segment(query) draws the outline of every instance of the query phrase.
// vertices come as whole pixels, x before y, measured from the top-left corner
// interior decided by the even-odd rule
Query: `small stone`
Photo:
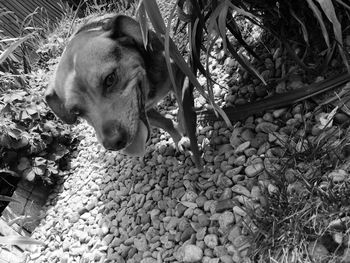
[[[234,206],[233,209],[234,214],[236,214],[242,217],[245,217],[247,214],[242,208],[238,206]]]
[[[227,237],[230,242],[231,240],[231,243],[233,243],[236,237],[240,236],[241,235],[241,231],[239,227],[236,225],[237,226],[233,226],[231,230],[229,232],[228,237]]]
[[[249,177],[251,178],[254,177],[260,173],[264,170],[264,164],[259,162],[260,163],[255,163],[250,165],[245,168],[245,174]]]
[[[272,114],[275,119],[276,117],[276,119],[281,117],[287,110],[286,108],[282,108],[280,109],[274,110]]]
[[[243,235],[240,235],[238,236],[234,239],[233,244],[239,251],[241,251],[245,249],[250,246],[249,238],[247,236]]]
[[[220,215],[219,218],[218,222],[219,222],[220,229],[225,231],[225,233],[228,226],[234,223],[235,218],[233,213],[229,211],[226,211]]]
[[[143,259],[139,262],[142,263],[157,263],[158,262],[157,259],[151,258],[153,257],[148,257]],[[119,261],[115,261],[118,262],[119,263]]]
[[[234,185],[231,189],[234,193],[241,195],[246,195],[244,196],[250,197],[250,192],[247,188],[242,185],[236,184],[238,185]]]
[[[335,183],[341,183],[345,181],[347,177],[348,179],[349,177],[348,173],[344,170],[340,169],[337,170],[333,171],[328,175],[329,180],[330,179]]]
[[[207,247],[214,249],[216,246],[217,248],[218,243],[218,239],[217,235],[213,234],[209,234],[204,237],[204,241]]]
[[[235,128],[232,132],[230,139],[230,142],[231,146],[235,148],[242,143],[242,140],[240,135],[242,130],[242,128]]]
[[[80,218],[80,216],[78,212],[73,212],[70,218],[69,217],[69,222],[73,224],[74,223],[78,222]]]
[[[242,140],[246,142],[249,141],[253,140],[254,139],[256,135],[254,131],[252,129],[248,128],[247,128],[243,130],[241,134],[241,136]]]
[[[191,226],[187,226],[189,227],[186,227],[184,231],[182,233],[180,239],[183,243],[184,242],[191,238],[192,236],[195,232],[195,231]]]
[[[253,148],[249,148],[245,150],[244,153],[247,157],[250,157],[257,154],[257,149]]]
[[[209,226],[210,222],[210,221],[209,217],[205,214],[199,214],[197,218],[199,225],[203,227]]]
[[[186,244],[179,249],[180,250],[179,252],[180,256],[179,256],[181,261],[184,262],[188,263],[201,261],[203,257],[203,252],[201,248],[195,245],[190,244]]]
[[[251,147],[256,148],[254,149],[259,149],[259,147],[263,144],[268,141],[268,135],[265,133],[260,132],[258,133],[257,134],[253,140],[251,140]]]
[[[250,147],[250,143],[251,145],[250,141],[247,141],[243,143],[239,145],[238,145],[234,151],[235,154],[239,154],[243,152],[245,152],[243,151]]]
[[[256,86],[255,88],[255,92],[258,97],[264,97],[268,94],[265,86]]]
[[[206,196],[202,195],[198,196],[196,199],[196,203],[200,208],[204,206],[204,204],[207,200]]]
[[[276,125],[270,122],[263,122],[259,123],[256,127],[256,132],[259,133],[259,132],[270,133],[277,131],[279,127],[277,126],[279,125]]]
[[[276,87],[276,93],[279,94],[285,93],[287,91],[286,89],[286,85],[285,81],[282,81],[278,83]]]
[[[68,263],[69,261],[69,253],[66,252],[62,254],[60,261],[60,263]]]
[[[226,255],[220,257],[220,261],[223,263],[234,263],[233,258],[232,260],[232,256]]]
[[[322,243],[318,242],[311,242],[308,246],[308,250],[309,254],[314,261],[317,262],[324,262],[326,261],[329,255],[329,251],[327,249]]]
[[[229,178],[232,178],[233,176],[237,175],[242,171],[243,167],[244,166],[241,166],[233,168],[229,170],[224,174]]]
[[[288,89],[292,90],[296,90],[301,88],[305,85],[303,83],[300,79],[295,79],[297,80],[294,80],[288,84]]]
[[[234,205],[234,203],[232,199],[224,199],[226,200],[221,200],[217,201],[215,208],[215,210],[218,214],[219,213],[223,212],[227,210],[231,210]]]
[[[140,235],[139,237],[134,239],[134,245],[136,249],[137,247],[137,250],[142,251],[147,251],[148,248],[147,241],[146,237],[144,235]]]
[[[245,155],[241,155],[239,156],[235,159],[233,164],[237,166],[241,166],[245,164],[246,160],[246,156]]]

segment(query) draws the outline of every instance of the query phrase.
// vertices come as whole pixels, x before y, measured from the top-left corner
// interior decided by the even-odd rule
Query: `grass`
[[[317,112],[312,114],[301,114],[310,117],[302,122],[299,131],[295,131],[283,138],[277,136],[276,142],[283,151],[281,156],[277,160],[273,158],[272,163],[275,164],[275,169],[270,169],[270,175],[278,189],[277,193],[269,193],[265,191],[267,203],[261,216],[251,214],[259,230],[255,235],[254,246],[251,252],[254,259],[258,262],[339,262],[348,248],[346,240],[349,234],[348,227],[350,223],[350,203],[349,199],[350,189],[350,181],[348,177],[349,164],[348,159],[349,155],[348,148],[350,141],[348,123],[338,126],[326,127],[315,136],[310,136],[310,123],[316,118]],[[343,180],[334,179],[337,173],[347,174]],[[322,252],[313,253],[314,249],[318,251],[328,251],[322,258]]]

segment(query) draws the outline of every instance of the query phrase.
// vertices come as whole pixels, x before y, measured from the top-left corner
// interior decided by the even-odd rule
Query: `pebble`
[[[268,133],[276,132],[278,129],[279,128],[278,125],[274,124],[270,122],[262,122],[258,124],[255,129],[257,133],[261,132]]]
[[[264,164],[259,162],[260,163],[255,163],[250,165],[245,168],[245,174],[249,177],[251,178],[254,177],[260,173],[264,170]]]
[[[203,252],[201,248],[195,245],[189,244],[185,244],[179,249],[178,253],[177,258],[182,262],[188,263],[201,261],[203,257]]]
[[[214,234],[209,234],[204,237],[204,242],[206,245],[208,247],[213,249],[218,246],[218,237]]]
[[[316,262],[328,262],[326,261],[329,255],[329,251],[327,249],[322,243],[318,242],[311,242],[308,246],[308,252],[312,259]]]
[[[328,178],[332,180],[335,183],[340,183],[344,182],[348,177],[349,179],[349,174],[344,170],[340,169],[336,169],[338,170],[335,170],[330,173],[329,172]]]

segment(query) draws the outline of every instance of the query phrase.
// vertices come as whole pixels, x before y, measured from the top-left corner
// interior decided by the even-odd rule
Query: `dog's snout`
[[[103,138],[102,143],[105,148],[109,150],[118,150],[122,149],[126,146],[127,142],[127,131],[115,122],[111,121],[104,124],[102,131],[103,133]]]

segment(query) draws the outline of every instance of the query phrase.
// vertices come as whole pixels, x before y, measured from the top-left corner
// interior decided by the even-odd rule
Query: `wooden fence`
[[[58,0],[0,0],[0,33],[5,36],[18,37],[23,33],[21,26],[25,20],[27,16],[31,14],[35,11],[36,13],[32,18],[33,23],[29,26],[46,27],[50,25],[47,21],[54,22],[61,18],[63,14],[62,7],[62,1]],[[5,11],[9,11],[12,13],[6,13],[4,16]]]

